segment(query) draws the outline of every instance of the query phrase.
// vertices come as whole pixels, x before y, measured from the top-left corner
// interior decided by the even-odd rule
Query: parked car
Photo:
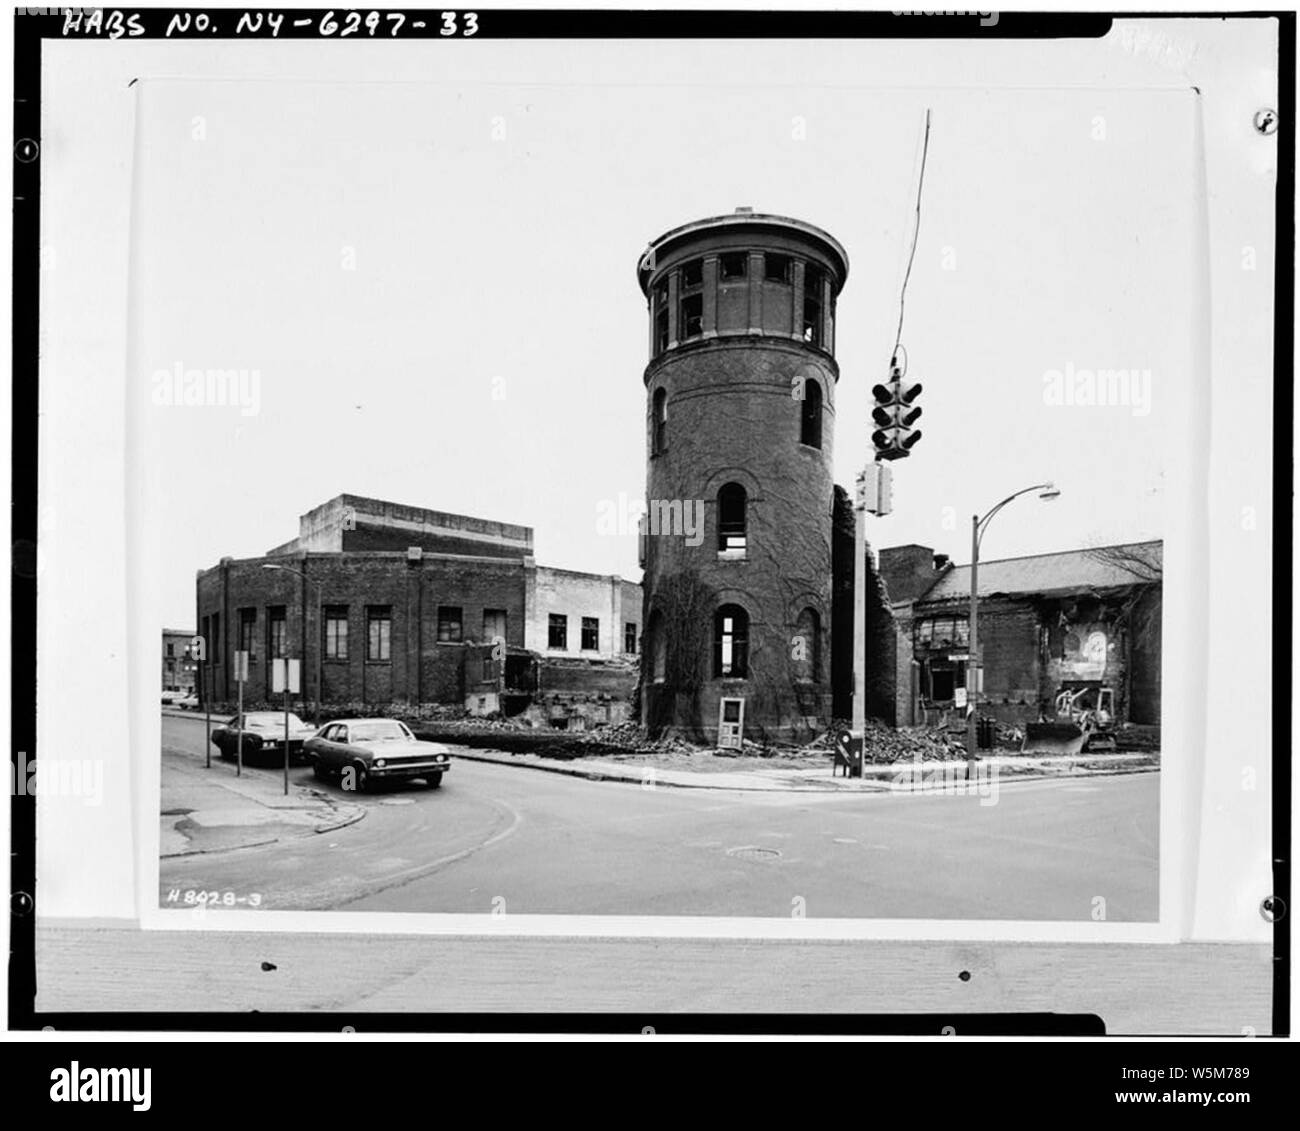
[[[330,722],[305,744],[305,753],[312,759],[316,776],[325,779],[352,770],[354,775],[352,783],[358,791],[365,791],[378,781],[423,778],[431,788],[437,788],[450,766],[450,756],[446,747],[439,743],[419,740],[399,719],[371,718]]]
[[[285,731],[285,713],[277,711],[251,711],[244,714],[243,729],[243,756],[245,760],[273,752],[283,758]],[[234,759],[239,730],[239,716],[235,715],[213,730],[211,739],[223,758]],[[304,743],[317,732],[312,728],[291,712],[288,716],[289,759],[302,758]]]
[[[175,705],[181,709],[192,709],[197,710],[200,705],[200,701],[196,692],[191,691],[175,701]]]
[[[179,690],[173,689],[162,690],[161,697],[161,706],[174,705],[181,697],[183,693]]]

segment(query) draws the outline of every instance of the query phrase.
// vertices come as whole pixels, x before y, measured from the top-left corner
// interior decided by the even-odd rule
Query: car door
[[[341,770],[348,764],[348,758],[349,726],[339,723],[333,743],[337,767]]]
[[[346,742],[347,728],[345,724],[334,724],[325,730],[323,735],[324,743],[321,757],[324,759],[326,765],[332,770],[341,769],[344,763],[344,748],[342,744]]]

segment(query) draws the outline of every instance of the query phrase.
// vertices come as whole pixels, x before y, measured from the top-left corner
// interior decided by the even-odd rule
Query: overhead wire
[[[894,347],[891,356],[891,369],[895,368],[900,348],[905,314],[905,298],[919,239],[923,185],[926,168],[930,130],[931,110],[926,108],[920,167],[917,183],[913,236],[899,298],[899,316]]]

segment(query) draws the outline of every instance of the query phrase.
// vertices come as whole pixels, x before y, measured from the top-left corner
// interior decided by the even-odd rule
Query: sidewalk
[[[215,758],[209,770],[198,755],[164,747],[161,780],[160,856],[164,858],[264,845],[289,838],[327,832],[358,821],[366,814],[364,807],[291,782],[288,796],[284,795],[282,776],[254,770],[236,778],[234,765]]]
[[[456,760],[487,762],[604,781],[682,788],[750,791],[920,793],[939,785],[965,781],[965,760],[923,762],[919,766],[911,760],[865,766],[862,779],[833,776],[830,756],[818,767],[783,765],[779,759],[746,759],[762,765],[741,769],[714,770],[713,756],[706,750],[692,757],[699,760],[701,769],[666,768],[649,760],[640,763],[606,758],[560,761],[539,756],[451,746]],[[1080,777],[1159,771],[1159,758],[1148,753],[1111,753],[1036,757],[996,755],[979,759],[972,790],[987,786],[992,779],[1020,781],[1051,778]]]

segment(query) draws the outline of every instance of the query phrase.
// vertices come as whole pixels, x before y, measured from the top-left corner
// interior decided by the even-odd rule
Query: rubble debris
[[[864,733],[864,757],[868,764],[889,764],[902,760],[949,761],[966,758],[964,733],[941,727],[907,727],[895,728],[877,720],[867,720]],[[801,748],[805,752],[824,752],[827,757],[833,756],[837,734],[844,730],[851,730],[851,723],[838,720],[832,728]]]

